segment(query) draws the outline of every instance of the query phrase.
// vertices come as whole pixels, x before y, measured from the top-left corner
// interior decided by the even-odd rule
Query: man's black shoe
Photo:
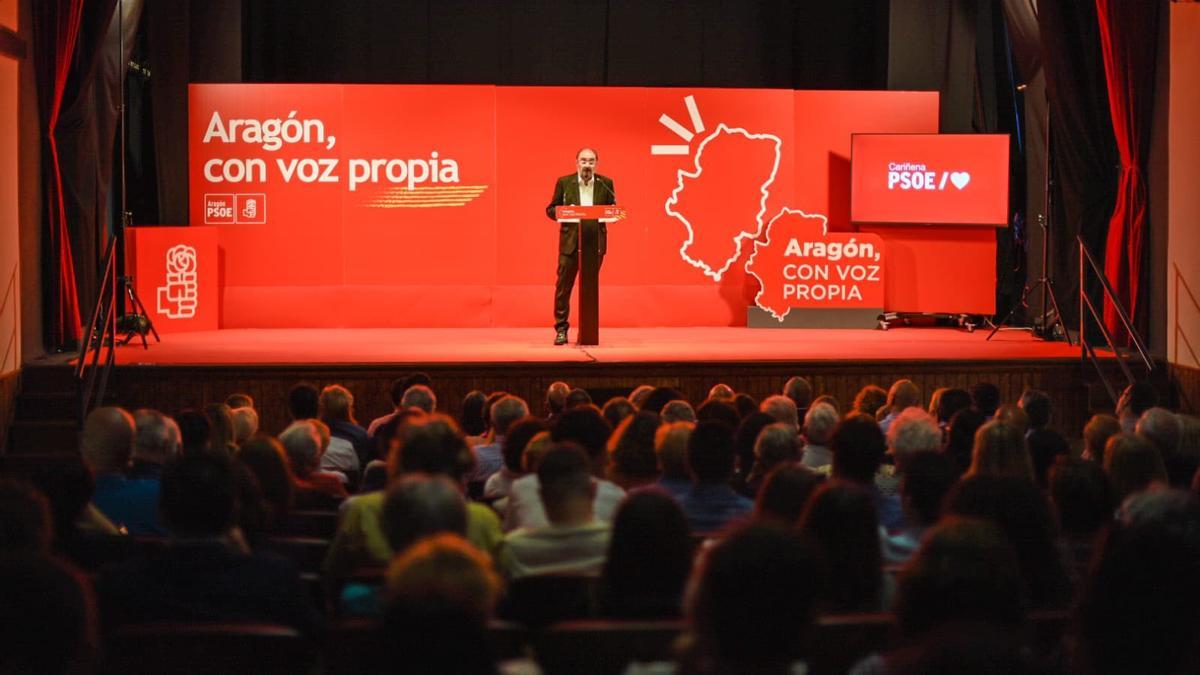
[[[556,334],[554,345],[558,346],[566,344],[568,340],[567,331],[565,330],[559,330]]]

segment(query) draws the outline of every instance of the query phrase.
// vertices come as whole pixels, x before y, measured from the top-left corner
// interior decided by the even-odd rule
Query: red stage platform
[[[553,346],[551,328],[329,329],[234,329],[169,335],[146,351],[136,342],[117,351],[119,365],[188,365],[445,364],[509,364],[514,363],[569,364],[807,362],[860,364],[866,362],[1029,361],[1031,367],[1044,360],[1079,359],[1078,349],[1059,342],[1046,342],[1021,331],[1003,332],[987,342],[987,332],[945,328],[894,328],[890,330],[800,330],[698,327],[694,328],[605,328],[601,334],[601,345],[589,347]]]

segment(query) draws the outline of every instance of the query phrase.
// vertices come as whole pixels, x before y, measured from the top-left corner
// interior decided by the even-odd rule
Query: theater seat
[[[300,573],[318,574],[330,545],[330,540],[308,537],[270,537],[261,545],[261,553],[277,555],[292,561]]]
[[[306,537],[324,539],[332,539],[335,535],[338,523],[338,513],[334,510],[296,510],[288,514],[281,525],[278,535],[288,537]]]
[[[532,628],[538,628],[553,622],[574,619],[593,618],[596,614],[596,601],[598,576],[546,574],[520,578],[510,583],[498,613],[501,618],[520,622]]]
[[[810,675],[842,675],[859,660],[873,652],[882,652],[888,649],[895,622],[893,613],[873,613],[837,614],[819,616],[810,630],[804,652]]]
[[[535,657],[545,674],[611,675],[623,672],[630,662],[670,661],[674,659],[673,645],[686,626],[679,620],[657,621],[581,620],[557,623],[536,634],[533,641]]]
[[[334,622],[328,626],[323,643],[322,675],[361,675],[365,673],[379,673],[397,670],[394,664],[385,663],[389,653],[380,643],[379,621],[372,619],[351,619]],[[497,661],[525,657],[528,642],[528,631],[522,626],[511,622],[493,621],[488,626],[488,637]]]
[[[243,623],[188,624],[155,623],[121,626],[107,637],[103,672],[107,675],[208,675],[216,672],[225,675],[299,675],[309,672],[316,662],[316,650],[293,628],[276,624]]]

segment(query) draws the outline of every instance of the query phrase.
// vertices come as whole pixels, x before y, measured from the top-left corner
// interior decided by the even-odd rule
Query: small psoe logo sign
[[[890,163],[888,169],[887,184],[888,190],[895,190],[908,191],[913,190],[944,191],[947,187],[947,181],[957,189],[961,191],[967,186],[971,179],[970,173],[965,171],[930,171],[925,164],[906,162],[901,163]]]
[[[262,193],[234,194],[210,194],[204,194],[204,224],[266,224],[266,195]]]
[[[166,254],[166,285],[157,288],[157,313],[166,314],[169,319],[186,319],[195,317],[198,303],[197,254],[193,247],[183,244],[179,244],[170,248]]]

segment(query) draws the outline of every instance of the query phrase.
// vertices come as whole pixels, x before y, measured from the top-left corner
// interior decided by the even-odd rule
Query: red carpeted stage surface
[[[1046,342],[1019,331],[1004,331],[988,342],[984,330],[971,333],[958,328],[899,327],[888,330],[779,330],[709,327],[705,328],[604,328],[600,347],[552,346],[553,332],[550,328],[436,329],[247,329],[171,334],[145,351],[137,343],[118,349],[118,365],[109,384],[111,400],[127,406],[152,406],[173,412],[218,401],[239,390],[258,400],[264,429],[278,431],[286,422],[283,400],[289,387],[300,381],[346,384],[355,395],[357,419],[364,422],[391,409],[388,393],[391,380],[419,369],[432,375],[441,409],[457,414],[462,397],[470,390],[506,391],[521,395],[539,412],[546,385],[560,379],[589,391],[598,404],[643,383],[677,388],[697,405],[719,381],[759,399],[778,392],[790,375],[808,376],[817,391],[835,396],[845,409],[861,386],[872,383],[885,387],[898,378],[914,379],[928,396],[937,387],[963,387],[985,380],[997,383],[1007,401],[1014,401],[1027,386],[1045,389],[1053,395],[1065,432],[1075,433],[1092,407],[1078,350],[1060,342]],[[45,372],[54,379],[64,378],[65,366],[56,373]]]

